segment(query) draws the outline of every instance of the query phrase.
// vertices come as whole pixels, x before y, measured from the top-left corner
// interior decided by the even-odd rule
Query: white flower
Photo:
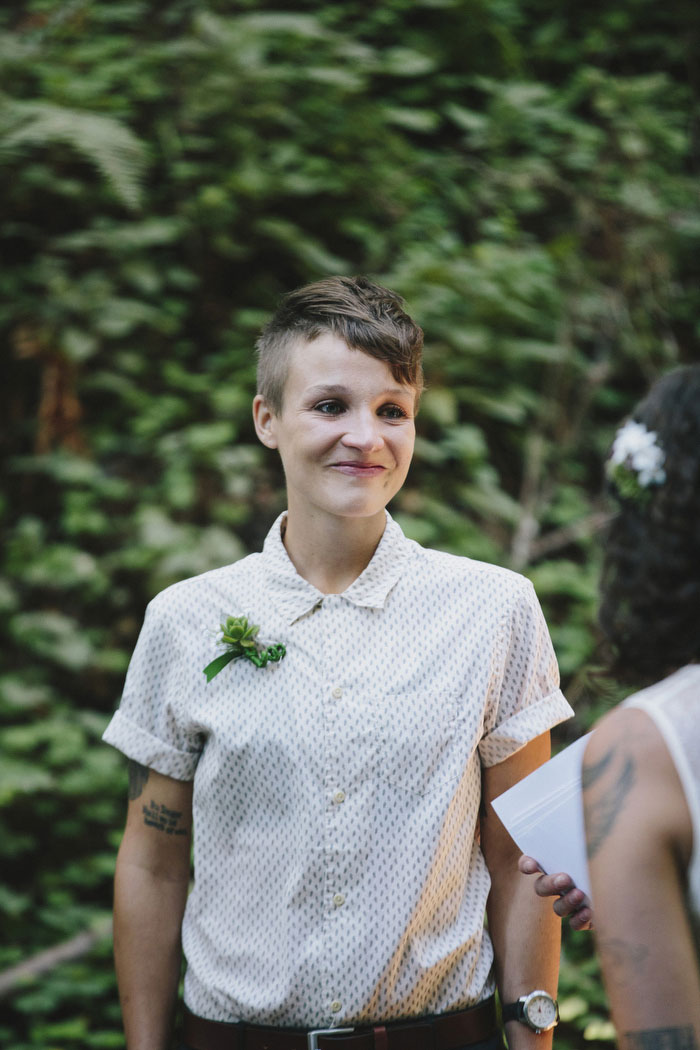
[[[612,463],[622,463],[630,457],[654,444],[656,438],[656,434],[647,430],[644,424],[629,420],[619,429],[613,443],[611,457]]]
[[[610,461],[613,465],[620,464],[635,472],[640,486],[645,488],[652,484],[662,484],[667,476],[663,468],[665,454],[657,443],[657,434],[653,431],[648,431],[644,424],[629,420],[618,431],[612,446]]]

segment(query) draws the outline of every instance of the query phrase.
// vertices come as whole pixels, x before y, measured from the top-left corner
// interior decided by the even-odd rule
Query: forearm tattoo
[[[128,779],[129,783],[128,794],[129,799],[133,801],[140,797],[149,778],[150,772],[149,768],[129,759],[128,766]]]
[[[619,1050],[700,1050],[692,1026],[651,1029],[623,1033],[622,1040]]]
[[[638,943],[620,938],[609,938],[605,939],[598,936],[597,943],[599,953],[604,961],[607,979],[623,991],[636,984],[652,960],[650,947],[642,942]]]
[[[630,756],[623,756],[621,769],[618,762],[615,769],[610,769],[615,755],[611,751],[594,765],[584,765],[582,775],[587,831],[587,852],[589,860],[597,853],[610,833],[636,778],[635,760]],[[593,800],[588,794],[592,785],[598,782],[609,769],[611,774],[606,783],[601,785],[599,797]]]

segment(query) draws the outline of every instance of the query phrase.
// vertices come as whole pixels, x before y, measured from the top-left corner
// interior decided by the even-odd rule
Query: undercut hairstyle
[[[363,276],[327,278],[293,291],[284,297],[257,341],[257,389],[277,415],[282,410],[284,389],[288,373],[290,350],[300,342],[312,342],[327,331],[343,340],[349,348],[363,352],[386,363],[397,382],[415,387],[419,397],[424,383],[422,365],[423,331],[403,309],[404,301],[399,295]]]
[[[631,418],[657,434],[656,441],[666,456],[663,465],[666,477],[662,484],[649,486],[647,501],[622,497],[611,483],[611,493],[620,506],[608,527],[604,548],[599,622],[609,647],[611,669],[626,681],[649,684],[690,662],[700,661],[700,364],[679,368],[660,379],[634,411]]]

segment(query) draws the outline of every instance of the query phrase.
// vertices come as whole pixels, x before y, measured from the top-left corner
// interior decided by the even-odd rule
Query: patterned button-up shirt
[[[367,569],[342,594],[324,595],[297,573],[282,543],[279,518],[266,539],[263,552],[172,586],[152,600],[129,670],[121,704],[104,738],[137,762],[174,778],[194,781],[194,884],[184,916],[185,1002],[194,1013],[208,1018],[290,1026],[323,1027],[448,1011],[478,1002],[493,992],[492,947],[482,922],[491,881],[478,843],[482,768],[505,760],[527,742],[573,714],[559,687],[558,670],[543,616],[530,582],[509,570],[419,547],[388,517],[385,532]],[[262,669],[242,660],[231,663],[207,685],[202,669],[217,655],[217,626],[226,615],[243,615],[260,626],[260,642],[284,642],[287,657]]]

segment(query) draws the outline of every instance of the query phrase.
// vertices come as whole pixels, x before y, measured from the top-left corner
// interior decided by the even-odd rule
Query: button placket
[[[325,858],[324,871],[324,931],[327,990],[328,994],[327,1006],[333,1025],[337,1024],[343,1005],[336,982],[343,978],[338,971],[336,954],[338,922],[342,920],[339,913],[345,904],[345,896],[338,888],[340,876],[338,859],[342,852],[344,822],[340,816],[341,803],[345,801],[345,790],[338,785],[342,782],[343,723],[343,707],[338,703],[344,696],[343,680],[339,680],[334,622],[341,611],[341,603],[337,596],[331,596],[323,602],[323,617],[318,619],[323,625],[323,647],[324,659],[321,671],[325,680],[323,703],[325,745],[327,749],[324,765],[326,796]]]

